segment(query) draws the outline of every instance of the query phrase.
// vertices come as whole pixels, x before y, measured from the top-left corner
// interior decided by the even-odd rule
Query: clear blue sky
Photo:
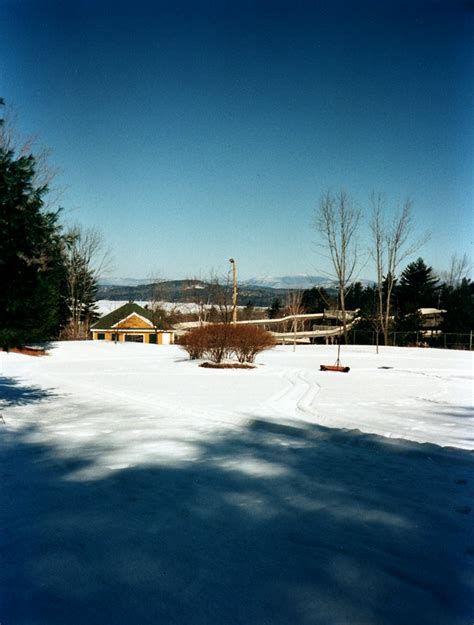
[[[0,0],[0,94],[17,113],[20,132],[38,134],[40,143],[52,149],[51,163],[62,171],[55,184],[66,188],[62,200],[68,220],[101,229],[114,256],[112,276],[146,277],[158,272],[165,277],[207,276],[211,269],[224,270],[231,255],[238,260],[242,279],[257,275],[318,274],[329,267],[316,252],[311,221],[322,192],[344,188],[364,207],[371,190],[382,191],[395,206],[411,195],[420,229],[430,228],[433,238],[419,253],[438,270],[446,267],[453,252],[471,252],[473,228],[473,5],[465,1],[396,1],[213,1],[165,2],[78,0]],[[369,264],[362,276],[372,277]]]

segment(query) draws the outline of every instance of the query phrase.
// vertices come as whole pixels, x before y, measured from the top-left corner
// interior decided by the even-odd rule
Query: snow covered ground
[[[36,358],[0,353],[0,435],[1,471],[0,504],[2,563],[0,574],[0,622],[9,625],[119,624],[236,625],[389,625],[409,624],[470,625],[474,620],[474,422],[472,412],[472,356],[467,352],[383,347],[377,356],[370,347],[343,347],[342,363],[351,367],[350,374],[319,372],[319,365],[335,362],[335,347],[311,346],[279,347],[258,357],[258,370],[202,370],[177,347],[87,342],[55,344],[48,357]]]

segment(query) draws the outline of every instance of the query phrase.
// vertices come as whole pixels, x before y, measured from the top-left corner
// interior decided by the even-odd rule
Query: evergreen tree
[[[468,333],[474,329],[474,284],[469,278],[463,278],[459,285],[445,284],[442,289],[441,296],[441,307],[446,310],[441,328],[444,332],[457,333]]]
[[[325,309],[331,307],[331,298],[326,290],[322,287],[318,288],[314,287],[304,291],[302,297],[302,304],[307,313],[314,314],[324,312]]]
[[[275,298],[272,303],[270,307],[270,308],[267,309],[268,318],[272,319],[277,318],[280,316],[281,308],[282,308],[280,300],[277,298]]]
[[[352,310],[363,309],[367,304],[369,291],[370,287],[364,288],[361,282],[355,282],[348,291],[346,295],[346,306],[348,310]],[[373,288],[370,292],[369,299],[372,294]]]
[[[356,308],[359,310],[356,324],[354,328],[357,339],[357,343],[365,344],[369,344],[374,341],[378,349],[379,341],[383,336],[380,313],[378,315],[378,290],[377,286],[367,286],[361,293],[358,299]]]
[[[0,230],[2,234],[0,241],[0,346],[6,349],[33,341],[44,340],[57,335],[64,311],[64,302],[60,291],[65,279],[65,272],[62,260],[62,240],[57,212],[47,211],[44,206],[44,197],[47,192],[47,186],[35,186],[35,158],[31,155],[19,156],[6,144],[0,144]]]
[[[395,324],[397,332],[404,333],[404,337],[398,340],[409,343],[416,339],[416,332],[423,327],[423,319],[418,309],[425,307],[437,307],[439,298],[439,281],[433,273],[432,268],[427,266],[421,257],[409,264],[401,274],[399,283],[395,290],[395,307],[396,311]]]
[[[242,319],[245,320],[249,320],[253,319],[255,311],[255,306],[253,302],[249,300],[248,300],[243,310],[242,311]]]
[[[398,315],[402,316],[410,314],[415,314],[419,308],[428,307],[437,307],[438,303],[439,289],[438,280],[434,274],[432,268],[427,266],[421,257],[409,264],[401,274],[399,284],[396,288],[396,303]]]

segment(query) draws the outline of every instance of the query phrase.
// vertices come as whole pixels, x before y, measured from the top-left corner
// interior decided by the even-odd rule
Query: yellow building
[[[151,311],[142,307],[135,303],[129,302],[104,316],[91,326],[92,336],[93,340],[103,340],[119,342],[134,342],[156,344],[170,344],[174,342],[174,331],[166,330],[161,329],[155,325]]]

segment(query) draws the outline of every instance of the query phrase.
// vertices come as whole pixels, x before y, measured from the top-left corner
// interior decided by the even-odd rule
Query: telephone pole
[[[237,321],[237,294],[238,296],[237,287],[237,269],[236,262],[234,258],[230,258],[229,261],[232,265],[233,279],[232,303],[232,322],[234,325]]]

